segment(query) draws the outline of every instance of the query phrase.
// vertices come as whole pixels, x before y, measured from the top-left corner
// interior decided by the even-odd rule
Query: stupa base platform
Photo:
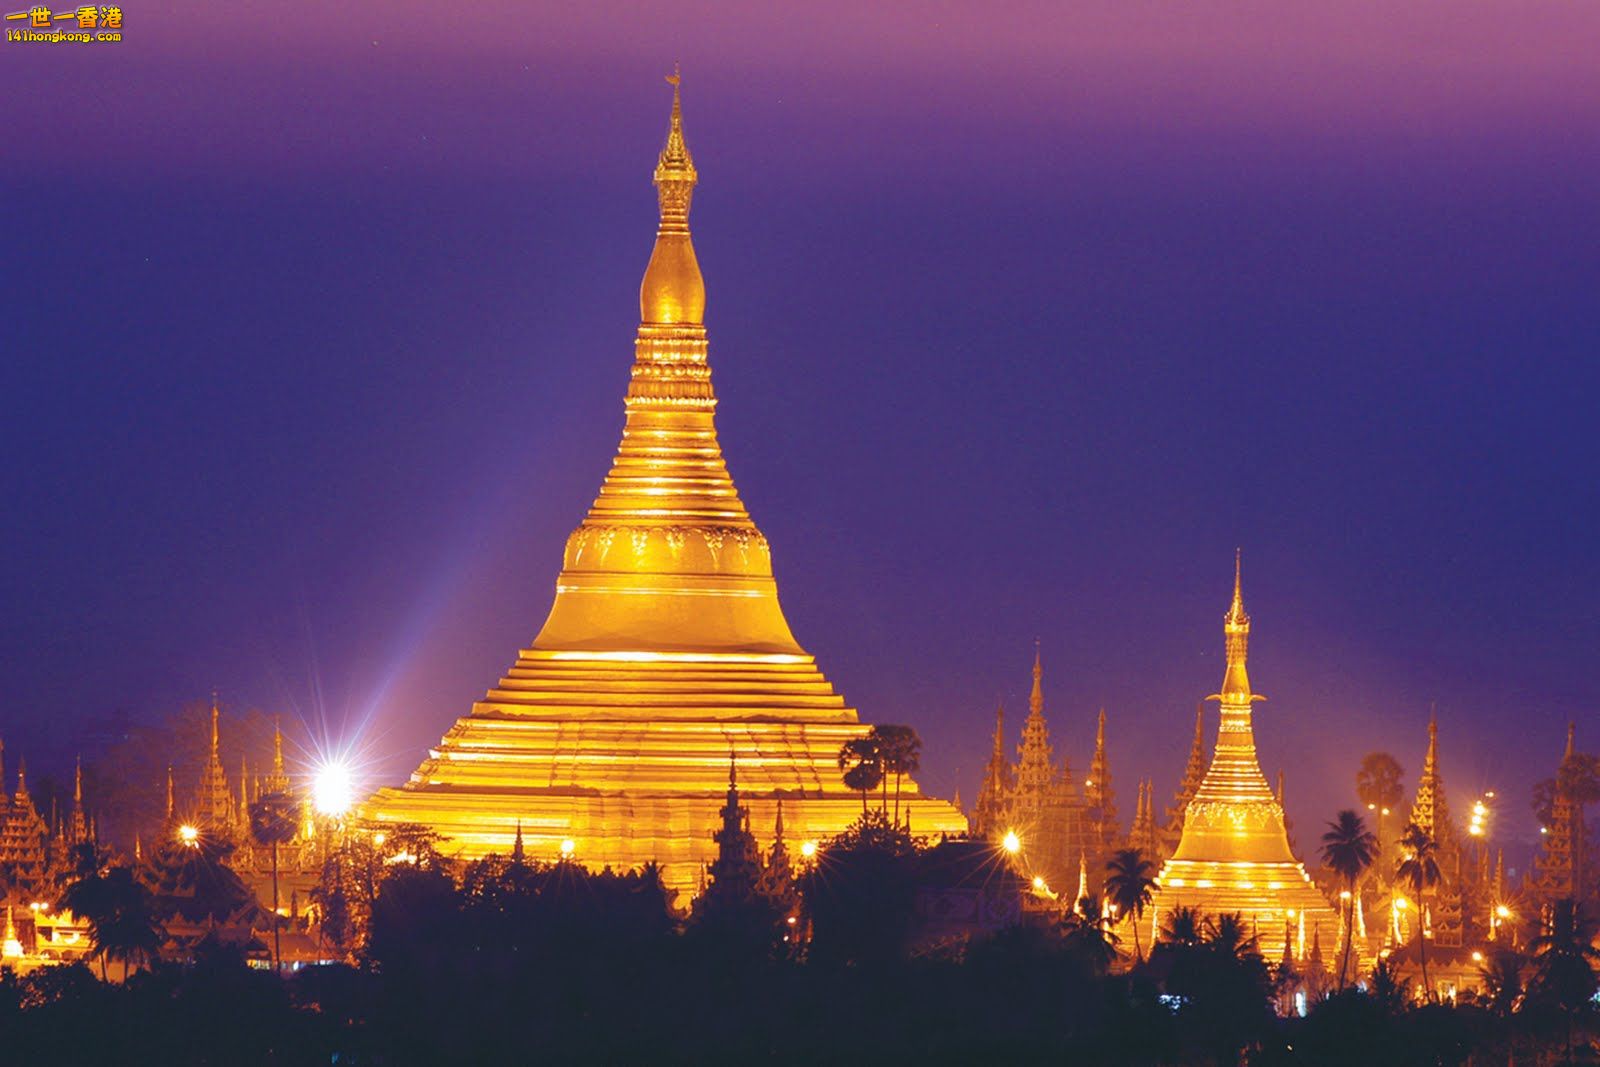
[[[375,830],[387,823],[420,823],[445,836],[439,850],[447,856],[470,860],[491,854],[510,855],[520,820],[526,858],[532,862],[560,860],[564,841],[572,842],[571,858],[591,869],[625,870],[656,862],[669,889],[683,897],[697,891],[706,865],[717,856],[713,836],[726,795],[726,763],[723,759],[721,788],[700,793],[674,792],[621,793],[526,790],[486,792],[472,789],[384,790],[374,798],[368,822]],[[758,769],[739,764],[740,801],[750,812],[750,827],[764,850],[770,846],[778,805],[782,800],[785,841],[796,862],[806,841],[821,842],[845,829],[862,815],[859,794],[805,795],[795,792],[759,792],[760,785],[746,785],[747,773],[759,783]],[[901,809],[916,836],[966,833],[966,819],[947,801],[901,793]]]
[[[1341,921],[1320,889],[1312,882],[1300,863],[1247,861],[1215,862],[1173,860],[1166,862],[1158,879],[1159,888],[1149,909],[1155,911],[1154,926],[1158,931],[1175,909],[1188,906],[1208,918],[1237,913],[1242,917],[1246,930],[1257,936],[1260,952],[1268,962],[1276,963],[1283,958],[1286,936],[1295,943],[1294,957],[1302,958],[1318,940],[1325,959],[1341,945]]]

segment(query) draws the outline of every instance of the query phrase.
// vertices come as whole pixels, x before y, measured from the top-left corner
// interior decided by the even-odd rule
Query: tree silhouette
[[[1178,906],[1172,911],[1161,927],[1160,938],[1164,943],[1187,947],[1199,946],[1203,940],[1203,920],[1198,910],[1191,906]]]
[[[270,792],[260,796],[248,809],[251,835],[256,844],[269,848],[271,853],[273,893],[271,915],[274,946],[274,967],[281,971],[281,956],[279,872],[279,846],[293,840],[298,828],[298,805],[292,797],[282,792]]]
[[[850,739],[842,745],[838,755],[838,766],[843,775],[843,781],[846,786],[861,793],[863,817],[867,814],[867,794],[885,781],[885,769],[883,755],[876,737],[871,733],[863,736]]]
[[[875,741],[884,775],[894,776],[894,800],[893,821],[896,826],[900,824],[899,811],[901,784],[904,776],[915,773],[920,767],[921,741],[913,727],[901,725],[875,725],[869,734]]]
[[[1138,963],[1144,961],[1139,936],[1142,916],[1152,897],[1157,884],[1154,877],[1155,867],[1139,848],[1117,850],[1106,863],[1107,877],[1105,881],[1106,896],[1116,907],[1118,913],[1132,921]]]
[[[1345,921],[1338,987],[1341,992],[1345,987],[1353,939],[1355,892],[1358,881],[1375,860],[1378,850],[1378,841],[1355,810],[1345,809],[1337,813],[1335,820],[1328,823],[1328,829],[1322,836],[1322,857],[1325,864],[1345,881]]]
[[[1489,954],[1479,969],[1488,1008],[1501,1017],[1509,1016],[1517,1009],[1525,991],[1524,973],[1527,966],[1527,959],[1519,952],[1510,948],[1499,948]]]
[[[826,964],[851,963],[880,966],[894,960],[902,951],[909,933],[916,872],[916,844],[903,829],[892,825],[884,812],[870,812],[819,848],[815,864],[800,878],[800,887],[812,928],[811,960]]]
[[[1063,918],[1061,927],[1069,954],[1084,964],[1092,974],[1104,976],[1116,959],[1120,938],[1113,931],[1113,921],[1107,913],[1103,898],[1090,894],[1079,899]]]
[[[132,962],[153,960],[163,938],[154,916],[154,899],[148,888],[139,881],[130,867],[118,865],[92,872],[68,885],[62,896],[62,905],[89,924],[94,956],[99,958],[103,980],[106,974],[106,959],[121,959],[125,971]]]
[[[1596,924],[1584,916],[1575,899],[1564,898],[1552,902],[1540,934],[1529,943],[1532,959],[1533,974],[1528,990],[1529,1000],[1563,1013],[1566,1032],[1566,1062],[1573,1062],[1573,1023],[1579,1015],[1591,1009],[1597,989],[1596,965],[1600,963],[1600,949],[1595,949]]]
[[[1418,914],[1417,942],[1421,974],[1425,997],[1431,1001],[1433,995],[1427,972],[1425,922],[1425,891],[1440,882],[1442,876],[1437,857],[1437,842],[1414,822],[1408,824],[1400,842],[1403,856],[1396,870],[1397,876],[1411,888],[1415,897]]]
[[[1358,798],[1377,818],[1378,854],[1385,849],[1385,812],[1397,809],[1404,798],[1403,769],[1400,763],[1388,752],[1372,752],[1363,757],[1357,773],[1355,782]]]

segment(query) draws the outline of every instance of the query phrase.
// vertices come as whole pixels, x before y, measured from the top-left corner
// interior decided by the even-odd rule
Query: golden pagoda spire
[[[211,711],[210,754],[212,759],[218,759],[219,747],[219,717],[220,713],[216,690],[213,690],[213,697]]]
[[[167,767],[165,803],[165,813],[167,821],[173,821],[175,807],[174,800],[174,779],[173,768],[170,763]]]
[[[673,101],[668,136],[652,177],[657,190],[660,215],[656,243],[641,286],[640,301],[642,322],[655,325],[697,325],[703,322],[705,298],[704,285],[689,233],[688,218],[691,200],[698,176],[683,135],[680,86],[680,76],[676,69],[666,80],[673,86]]]
[[[81,753],[75,761],[74,802],[76,806],[81,807],[82,801],[82,780]]]
[[[274,777],[281,777],[285,775],[281,728],[278,717],[274,715],[274,738],[273,773]]]
[[[1235,579],[1231,604],[1225,619],[1225,638],[1226,672],[1221,692],[1208,698],[1226,702],[1247,704],[1266,698],[1252,693],[1246,668],[1250,619],[1244,608],[1242,597],[1241,564],[1241,551],[1236,549]]]

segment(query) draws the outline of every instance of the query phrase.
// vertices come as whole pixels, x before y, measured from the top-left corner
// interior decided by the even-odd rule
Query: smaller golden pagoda
[[[1181,838],[1173,854],[1162,867],[1154,903],[1156,929],[1177,906],[1193,907],[1207,916],[1238,912],[1255,932],[1265,959],[1282,959],[1288,945],[1291,958],[1303,958],[1307,939],[1320,937],[1324,944],[1337,943],[1340,921],[1321,891],[1315,886],[1290,847],[1283,808],[1261,770],[1253,738],[1252,705],[1266,697],[1251,691],[1246,666],[1250,620],[1243,607],[1239,561],[1237,555],[1233,598],[1225,620],[1226,669],[1222,690],[1207,699],[1220,702],[1221,717],[1215,752],[1204,778],[1186,807]]]

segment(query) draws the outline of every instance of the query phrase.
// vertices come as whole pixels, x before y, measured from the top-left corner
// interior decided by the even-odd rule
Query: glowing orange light
[[[808,860],[816,857],[818,850],[818,843],[813,840],[807,840],[801,844],[801,855]]]
[[[1020,852],[1022,847],[1022,843],[1020,838],[1014,830],[1008,830],[1002,839],[1001,843],[1004,850],[1011,854],[1016,854]]]
[[[318,767],[314,772],[312,789],[313,805],[318,812],[327,816],[340,817],[348,813],[354,803],[354,788],[353,775],[349,765],[339,760],[331,760]]]
[[[196,846],[200,835],[199,828],[191,824],[184,824],[178,828],[178,836],[181,842],[191,847]]]
[[[566,838],[561,841],[560,846],[560,852],[563,857],[570,857],[575,853],[576,847],[576,842],[570,838]]]

